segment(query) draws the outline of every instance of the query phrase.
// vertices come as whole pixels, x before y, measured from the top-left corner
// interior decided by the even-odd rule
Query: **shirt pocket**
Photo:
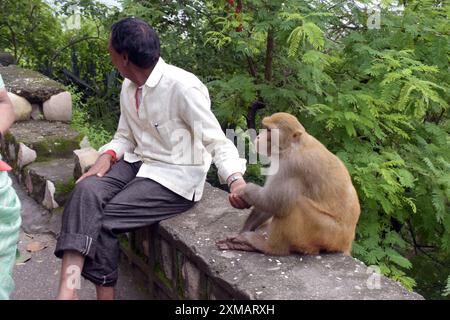
[[[183,141],[190,140],[190,132],[183,121],[180,119],[172,119],[162,123],[154,122],[153,125],[156,131],[158,137],[164,146],[168,148],[168,149],[172,149],[178,146]]]

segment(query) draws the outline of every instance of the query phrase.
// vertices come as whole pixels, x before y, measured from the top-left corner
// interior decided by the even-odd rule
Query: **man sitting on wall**
[[[79,179],[64,211],[62,228],[55,251],[56,256],[63,259],[58,299],[76,299],[76,272],[96,285],[98,299],[114,299],[114,289],[118,276],[119,244],[115,234],[143,227],[177,215],[187,210],[201,199],[207,172],[212,161],[217,165],[219,178],[223,184],[227,182],[231,192],[229,198],[231,204],[238,209],[248,206],[235,192],[246,185],[242,176],[245,171],[245,159],[241,159],[235,146],[226,137],[212,111],[207,87],[194,75],[184,70],[168,64],[160,56],[160,43],[156,32],[144,21],[133,18],[126,18],[113,25],[108,48],[114,65],[125,79],[123,83],[120,98],[121,114],[117,131],[112,141],[100,149],[101,155],[92,168]]]

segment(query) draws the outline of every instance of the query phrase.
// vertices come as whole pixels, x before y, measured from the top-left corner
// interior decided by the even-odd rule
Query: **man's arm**
[[[117,130],[111,142],[101,147],[98,151],[102,153],[108,152],[110,154],[109,150],[113,150],[117,159],[121,159],[126,152],[132,152],[136,146],[136,142],[134,136],[128,123],[128,121],[124,113],[124,109],[122,105],[122,97],[121,100],[121,113]]]
[[[90,176],[96,175],[102,177],[109,171],[113,162],[123,157],[124,153],[133,151],[136,145],[135,139],[127,121],[126,117],[123,112],[122,103],[121,105],[121,113],[117,130],[111,142],[103,146],[98,150],[101,154],[94,165],[75,182],[77,183]]]
[[[206,149],[211,152],[214,163],[218,170],[219,181],[223,184],[228,183],[231,193],[229,198],[232,205],[238,208],[244,208],[249,206],[244,201],[237,196],[236,191],[245,186],[245,181],[242,176],[245,172],[246,168],[246,160],[239,157],[238,150],[230,140],[224,134],[216,118],[211,110],[211,104],[208,93],[207,88],[203,86],[201,87],[190,87],[181,92],[180,99],[180,105],[182,117],[192,129],[201,124],[202,136],[202,141]]]

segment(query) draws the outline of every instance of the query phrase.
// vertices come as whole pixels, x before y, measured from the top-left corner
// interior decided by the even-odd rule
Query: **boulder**
[[[80,148],[82,149],[86,148],[90,148],[91,146],[91,145],[87,136],[85,136],[80,143]]]
[[[12,65],[5,67],[0,67],[0,73],[4,81],[7,90],[20,96],[32,103],[42,103],[47,100],[52,96],[64,91],[66,90],[63,85],[37,72],[19,67],[14,65]]]
[[[73,159],[55,159],[47,162],[35,162],[27,166],[23,170],[23,176],[21,179],[27,187],[31,197],[35,199],[39,203],[41,203],[49,209],[54,209],[58,206],[64,206],[75,184],[73,177],[74,163]]]
[[[51,159],[72,157],[74,149],[79,149],[80,142],[84,136],[69,126],[69,124],[60,122],[40,121],[29,120],[15,123],[5,134],[5,143],[3,153],[7,158],[8,161],[15,162],[20,142],[37,152],[38,159],[36,161],[42,162]]]
[[[15,59],[10,53],[4,52],[0,52],[0,66],[7,66],[15,64]]]
[[[8,91],[8,95],[13,105],[16,119],[16,121],[24,121],[29,120],[31,116],[32,108],[31,104],[25,99],[22,97]]]
[[[36,151],[28,147],[25,144],[21,143],[19,144],[18,159],[18,164],[19,168],[22,168],[27,165],[35,161],[37,157],[37,155]]]
[[[87,147],[89,148],[78,149],[80,150],[74,150],[75,165],[74,172],[74,178],[77,179],[83,174],[89,170],[99,157],[100,153],[92,147]]]
[[[44,200],[42,201],[42,205],[46,208],[50,210],[51,210],[55,209],[59,207],[58,203],[55,200],[55,195],[56,189],[54,183],[48,180],[47,179],[45,189]]]
[[[54,121],[58,121],[69,122],[72,117],[72,101],[71,94],[66,91],[61,93],[54,95],[48,100],[43,103],[43,108],[44,116],[46,120]]]

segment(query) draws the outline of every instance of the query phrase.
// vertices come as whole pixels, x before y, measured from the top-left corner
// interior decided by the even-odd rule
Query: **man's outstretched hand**
[[[93,166],[76,181],[76,183],[78,183],[84,179],[90,176],[94,176],[95,175],[99,177],[102,177],[110,170],[112,157],[110,154],[102,154],[97,160]]]
[[[238,191],[242,189],[246,186],[246,183],[244,179],[239,179],[241,180],[236,181],[231,185],[229,197],[230,204],[235,208],[240,209],[245,209],[250,207],[252,205],[250,205],[238,195]]]

